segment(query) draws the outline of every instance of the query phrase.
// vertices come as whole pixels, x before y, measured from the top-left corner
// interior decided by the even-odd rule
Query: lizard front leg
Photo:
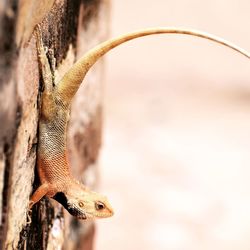
[[[51,188],[49,184],[45,183],[38,187],[34,194],[32,196],[29,203],[29,209],[31,209],[33,205],[39,201],[48,193]]]

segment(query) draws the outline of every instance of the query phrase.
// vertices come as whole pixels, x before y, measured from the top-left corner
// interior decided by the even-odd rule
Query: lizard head
[[[85,187],[79,183],[73,187],[68,189],[68,191],[62,192],[57,193],[53,198],[63,205],[66,210],[72,215],[80,219],[104,218],[112,216],[114,212],[106,197],[98,193],[89,190]]]

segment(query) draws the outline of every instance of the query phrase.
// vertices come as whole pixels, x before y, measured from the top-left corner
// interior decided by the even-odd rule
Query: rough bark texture
[[[57,81],[83,52],[106,38],[109,3],[104,0],[54,0],[43,1],[29,0],[12,0],[0,2],[0,123],[0,223],[1,228],[0,249],[92,249],[93,244],[94,224],[90,222],[77,221],[67,214],[58,203],[45,198],[33,209],[31,224],[27,225],[27,207],[30,195],[35,187],[40,184],[35,170],[37,142],[37,128],[39,116],[39,98],[40,94],[39,75],[35,42],[35,38],[32,32],[36,24],[40,23],[43,34],[43,41],[48,48],[53,50],[57,61],[57,71],[56,79]],[[71,117],[68,133],[69,154],[74,174],[88,185],[93,187],[96,183],[96,162],[100,145],[101,127],[101,86],[103,70],[102,63],[98,63],[90,73],[77,94],[72,106]]]

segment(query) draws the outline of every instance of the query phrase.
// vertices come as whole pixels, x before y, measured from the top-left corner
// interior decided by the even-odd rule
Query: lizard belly
[[[55,119],[53,122],[49,122],[41,121],[39,125],[39,135],[38,158],[38,170],[41,183],[46,183],[64,182],[70,175],[67,157],[66,154],[66,128],[67,122],[62,120]]]

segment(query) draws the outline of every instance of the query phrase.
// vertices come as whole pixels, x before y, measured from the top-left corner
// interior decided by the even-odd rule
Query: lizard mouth
[[[68,205],[69,206],[65,207],[70,214],[77,217],[79,219],[87,219],[87,217],[85,213],[81,210],[75,206],[74,205],[74,204],[67,203]]]
[[[87,219],[87,217],[86,213],[85,213],[73,204],[69,203],[67,199],[67,198],[63,192],[59,192],[55,194],[57,195],[51,197],[60,203],[61,204],[62,204],[65,209],[73,216],[77,217],[79,219]]]

